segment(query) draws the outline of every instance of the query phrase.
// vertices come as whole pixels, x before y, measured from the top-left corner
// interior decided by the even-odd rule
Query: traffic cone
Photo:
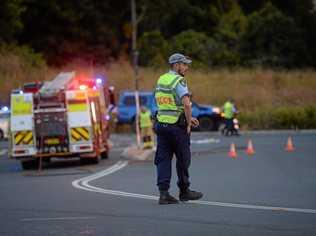
[[[248,143],[248,145],[246,151],[247,154],[249,155],[253,155],[255,153],[252,142],[249,138]]]
[[[292,139],[289,135],[285,149],[286,151],[290,152],[294,151],[294,146],[292,140]]]
[[[229,154],[228,152],[229,157],[233,158],[237,158],[237,154],[236,150],[235,145],[233,142],[230,147],[230,149]]]

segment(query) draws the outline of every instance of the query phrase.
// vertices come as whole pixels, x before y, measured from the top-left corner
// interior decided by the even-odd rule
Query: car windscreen
[[[126,96],[123,101],[123,105],[128,106],[135,106],[136,102],[135,101],[135,96]],[[147,97],[143,96],[138,97],[140,98],[140,105],[142,106],[147,104]]]

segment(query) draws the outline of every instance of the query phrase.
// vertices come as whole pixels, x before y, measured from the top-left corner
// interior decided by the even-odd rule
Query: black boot
[[[160,205],[169,204],[177,204],[178,202],[178,200],[172,196],[170,195],[168,191],[160,191],[159,203]]]
[[[189,189],[185,189],[187,190],[180,191],[179,197],[180,201],[199,200],[197,199],[199,199],[203,197],[203,194],[201,192],[193,191]]]

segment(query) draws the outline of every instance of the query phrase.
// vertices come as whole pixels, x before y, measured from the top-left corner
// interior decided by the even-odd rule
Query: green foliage
[[[22,0],[2,0],[0,6],[0,42],[3,41],[8,42],[14,40],[17,33],[22,30],[23,25],[20,19],[20,17],[21,13],[25,10],[22,6],[21,4]]]
[[[13,89],[19,88],[24,82],[28,82],[40,80],[43,80],[46,74],[47,70],[46,63],[40,53],[35,53],[30,47],[26,46],[19,46],[12,44],[8,44],[0,43],[0,101],[9,101],[9,92]]]
[[[34,68],[42,68],[40,67],[46,66],[45,60],[43,58],[41,54],[37,53],[34,52],[34,50],[27,46],[18,46],[14,44],[6,44],[2,43],[1,45],[0,43],[0,56],[3,58],[10,56],[13,56],[20,59],[21,64],[20,64],[23,68],[24,69],[36,67]]]
[[[150,66],[162,62],[166,55],[174,50],[185,50],[185,54],[197,55],[196,61],[198,66],[248,66],[248,65],[289,67],[290,68],[316,66],[316,46],[316,12],[313,0],[238,0],[218,0],[214,1],[200,0],[176,0],[172,1],[162,0],[137,0],[137,14],[142,16],[138,25],[138,33],[142,38],[140,44],[144,52],[140,51],[142,65]],[[2,0],[0,7],[0,40],[8,43],[15,42],[22,45],[29,45],[37,52],[41,52],[49,64],[60,65],[76,60],[85,61],[91,65],[108,63],[122,56],[126,59],[131,50],[130,0],[109,1],[73,0],[62,1],[58,0]],[[161,42],[161,49],[157,49],[159,42],[151,50],[148,43],[153,40],[151,34],[156,31],[160,33],[157,40]],[[149,62],[146,57],[154,58],[153,62]],[[189,42],[183,43],[191,39],[194,40],[189,47]],[[175,43],[174,39],[181,41]]]
[[[129,12],[128,5],[128,1],[122,0],[111,3],[106,1],[74,0],[65,1],[51,0],[42,1],[30,0],[25,3],[28,10],[23,15],[23,20],[25,23],[25,29],[21,37],[21,42],[30,44],[34,48],[44,53],[49,63],[60,65],[70,62],[75,59],[80,59],[92,63],[104,63],[110,61],[112,57],[117,57],[122,50],[124,41],[120,42],[120,38],[125,39],[124,34],[123,27],[126,23],[125,16]],[[122,5],[127,6],[123,9]]]
[[[241,51],[245,64],[250,65],[277,66],[286,66],[288,67],[295,66],[301,59],[303,62],[306,51],[304,44],[301,38],[301,31],[297,26],[292,18],[285,15],[270,3],[268,2],[263,9],[250,15],[249,20],[249,24],[244,34]]]
[[[250,111],[242,113],[239,116],[241,124],[246,125],[248,129],[316,129],[316,106],[305,106],[299,107],[283,106],[285,107],[271,108],[262,108],[255,111],[250,112]]]
[[[215,37],[218,44],[218,48],[217,52],[215,56],[215,60],[216,64],[221,65],[228,65],[232,66],[239,65],[240,63],[239,45],[248,23],[247,17],[243,13],[241,9],[237,3],[231,5],[231,9],[226,13],[222,15],[219,22],[215,32]]]
[[[146,66],[155,66],[164,65],[166,62],[166,58],[169,56],[167,55],[168,49],[168,43],[163,37],[160,31],[152,31],[150,32],[145,32],[139,41],[140,57],[140,64]]]
[[[214,43],[214,41],[205,34],[200,32],[196,32],[192,30],[188,30],[181,33],[175,36],[171,39],[170,52],[174,53],[175,52],[179,52],[194,58],[193,67],[200,67],[207,66],[211,64],[211,55]]]

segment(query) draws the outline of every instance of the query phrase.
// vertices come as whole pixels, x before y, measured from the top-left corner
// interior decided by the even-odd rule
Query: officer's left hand
[[[194,127],[198,127],[199,125],[199,121],[195,118],[192,117],[191,120],[191,125]]]

